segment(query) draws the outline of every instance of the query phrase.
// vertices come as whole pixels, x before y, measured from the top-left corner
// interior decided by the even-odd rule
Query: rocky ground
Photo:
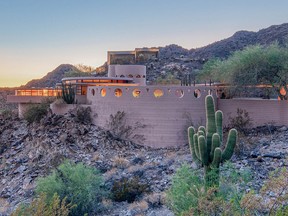
[[[47,175],[52,169],[56,167],[66,158],[76,162],[81,162],[95,167],[103,173],[106,186],[111,188],[113,182],[124,177],[130,178],[138,176],[141,183],[149,185],[149,193],[143,194],[134,203],[106,201],[107,209],[102,215],[158,215],[174,215],[165,205],[165,192],[171,184],[171,178],[178,168],[184,163],[193,164],[188,145],[179,148],[163,149],[153,149],[137,145],[127,141],[115,140],[110,133],[92,124],[79,123],[73,114],[65,115],[50,115],[41,120],[41,122],[28,125],[26,121],[15,118],[11,119],[0,119],[0,215],[7,215],[21,202],[29,202],[32,198],[35,185],[35,181],[38,177]],[[288,152],[288,128],[266,126],[261,128],[253,129],[247,136],[240,138],[240,154],[232,159],[237,169],[250,168],[253,177],[252,184],[247,186],[247,188],[259,189],[270,172],[279,167],[288,166],[287,156]]]

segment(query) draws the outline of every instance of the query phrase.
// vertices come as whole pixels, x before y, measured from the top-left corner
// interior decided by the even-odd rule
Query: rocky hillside
[[[288,40],[288,23],[285,23],[281,25],[274,25],[256,32],[246,31],[238,31],[232,36],[226,39],[216,42],[204,47],[194,50],[190,50],[189,53],[191,57],[198,58],[207,58],[207,59],[215,57],[222,58],[226,58],[232,53],[238,50],[242,50],[246,46],[259,44],[264,45],[270,44],[277,41],[280,45],[284,45]]]
[[[143,147],[128,141],[113,139],[110,133],[95,125],[88,123],[80,123],[74,112],[64,115],[49,115],[39,122],[28,125],[26,121],[15,118],[9,119],[0,119],[0,215],[7,215],[21,202],[30,202],[33,196],[35,187],[35,180],[39,177],[47,175],[65,159],[77,162],[81,162],[99,169],[104,176],[106,188],[111,189],[113,182],[126,178],[138,177],[142,184],[148,185],[149,190],[139,196],[133,203],[109,201],[102,215],[151,215],[155,216],[174,215],[165,205],[165,192],[171,184],[171,180],[177,169],[185,162],[194,166],[188,145],[179,148],[161,149],[152,149]],[[270,172],[279,167],[288,167],[288,131],[287,127],[265,127],[251,130],[247,138],[241,137],[240,144],[243,148],[241,154],[233,157],[233,162],[237,170],[251,169],[252,182],[244,190],[259,189]]]
[[[39,79],[35,79],[30,81],[24,86],[23,86],[24,88],[39,87],[55,87],[56,83],[62,82],[61,81],[61,80],[65,75],[66,73],[79,72],[80,72],[77,68],[72,65],[68,64],[64,64],[60,65],[52,71],[48,73],[43,78]]]
[[[281,25],[274,25],[256,32],[244,31],[239,31],[230,37],[203,47],[195,49],[186,49],[174,44],[163,47],[159,47],[160,50],[159,59],[152,61],[146,63],[148,84],[157,84],[161,83],[161,80],[166,79],[172,75],[172,77],[179,80],[186,74],[191,74],[195,76],[207,60],[214,57],[221,58],[227,58],[232,53],[238,50],[242,50],[246,46],[258,44],[265,45],[277,41],[282,45],[287,41],[288,35],[288,22]],[[54,70],[42,78],[37,80],[33,80],[29,82],[24,86],[25,88],[36,87],[52,87],[63,78],[65,74],[74,71],[79,72],[78,69],[71,65],[64,64],[59,66]],[[95,76],[105,76],[107,72],[107,65],[105,62],[103,65],[97,68],[93,74]]]

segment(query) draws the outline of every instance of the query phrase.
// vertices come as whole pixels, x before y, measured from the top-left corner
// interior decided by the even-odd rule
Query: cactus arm
[[[205,133],[202,131],[198,131],[198,136],[202,136],[200,135],[205,136]]]
[[[222,152],[221,149],[217,147],[218,148],[215,148],[214,152],[213,156],[214,155],[212,163],[212,167],[217,168],[219,168],[222,156]]]
[[[229,132],[227,141],[226,146],[222,154],[222,161],[226,161],[230,159],[232,157],[237,140],[237,130],[235,129],[231,129]]]
[[[219,134],[215,133],[214,133],[212,137],[212,146],[210,154],[210,157],[211,161],[213,160],[214,156],[214,152],[217,147],[220,147],[220,138]]]
[[[199,151],[201,161],[204,166],[208,166],[209,164],[209,157],[207,153],[207,147],[205,137],[201,135],[201,136],[198,137],[198,141]]]
[[[198,129],[198,132],[201,131],[203,132],[203,136],[206,136],[206,131],[204,126],[200,126]]]
[[[216,132],[219,134],[220,138],[220,143],[222,143],[223,137],[223,130],[222,126],[223,122],[223,112],[221,110],[217,110],[219,111],[216,111],[215,115],[216,125]]]
[[[194,140],[194,145],[195,153],[199,161],[201,162],[200,159],[199,147],[198,140],[198,135],[196,134],[195,133],[193,138]]]
[[[196,154],[194,139],[195,130],[194,127],[193,128],[192,126],[188,128],[189,142],[190,151],[192,155],[193,160],[196,160],[194,159],[198,158]]]

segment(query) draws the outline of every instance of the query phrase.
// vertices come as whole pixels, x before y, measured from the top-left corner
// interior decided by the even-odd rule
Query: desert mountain
[[[73,65],[67,64],[62,64],[57,67],[57,68],[50,72],[42,78],[40,79],[34,79],[30,81],[24,86],[25,88],[38,87],[55,87],[56,83],[59,83],[66,73],[77,72],[79,72],[79,70],[75,67]]]
[[[163,47],[159,47],[160,51],[159,58],[157,61],[146,62],[148,83],[158,83],[159,78],[166,79],[171,74],[177,79],[181,79],[184,74],[197,74],[197,71],[202,68],[203,64],[210,58],[226,58],[234,52],[238,50],[241,50],[247,46],[259,44],[263,45],[270,44],[277,41],[280,45],[284,45],[288,40],[288,22],[280,25],[274,25],[256,32],[242,30],[237,32],[230,37],[210,44],[201,48],[193,49],[186,49],[180,46],[174,44]],[[37,87],[54,87],[56,83],[60,81],[67,73],[80,72],[77,68],[68,64],[62,64],[42,78],[28,82],[24,87],[26,88]],[[105,63],[96,69],[94,74],[103,75],[107,72],[107,64]]]

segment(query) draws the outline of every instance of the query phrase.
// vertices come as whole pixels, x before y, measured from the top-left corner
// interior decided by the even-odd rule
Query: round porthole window
[[[177,89],[175,92],[175,94],[177,97],[182,98],[184,95],[184,91],[181,89]]]
[[[133,97],[137,98],[141,97],[140,96],[141,91],[138,89],[134,89],[132,93]]]
[[[201,91],[199,89],[195,89],[194,92],[195,99],[196,98],[200,98],[201,94]]]
[[[116,97],[121,97],[122,95],[122,90],[118,88],[116,89],[115,89],[114,93]]]
[[[155,89],[153,93],[154,93],[155,98],[159,98],[163,96],[164,94],[163,90],[159,89]]]
[[[100,92],[101,96],[104,97],[106,96],[106,89],[104,88],[102,88]]]

